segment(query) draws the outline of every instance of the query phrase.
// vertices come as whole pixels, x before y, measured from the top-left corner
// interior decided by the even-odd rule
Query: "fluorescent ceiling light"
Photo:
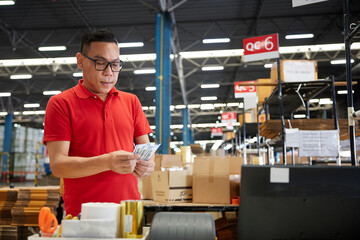
[[[81,72],[75,72],[77,73],[73,73],[73,77],[83,77],[83,73]]]
[[[307,116],[304,114],[296,114],[295,113],[294,118],[298,119],[300,118],[304,118]]]
[[[224,103],[215,103],[214,106],[215,107],[217,108],[222,107],[226,107],[226,104]]]
[[[25,115],[44,115],[45,114],[45,110],[40,110],[38,111],[23,111],[22,114]]]
[[[40,104],[38,103],[31,103],[29,104],[24,104],[24,108],[35,108],[40,107]]]
[[[221,86],[218,84],[203,84],[202,83],[201,88],[218,88]]]
[[[189,109],[200,108],[200,104],[192,104],[188,105],[188,107]]]
[[[4,6],[9,5],[14,5],[15,3],[15,1],[0,1],[0,5]]]
[[[214,105],[212,104],[201,104],[200,109],[203,110],[213,110],[214,109]]]
[[[148,86],[150,87],[145,87],[145,90],[148,91],[155,91],[156,89],[156,87],[154,86]]]
[[[331,99],[329,98],[321,98],[319,102],[319,104],[324,104],[322,105],[328,104],[332,104],[333,103]]]
[[[230,42],[230,39],[228,38],[216,38],[212,39],[204,39],[203,38],[202,43],[206,44],[217,43],[226,43]]]
[[[309,103],[317,103],[321,100],[317,99],[311,99],[310,98]]]
[[[296,34],[292,35],[287,35],[286,34],[285,39],[298,39],[313,38],[314,36],[314,34]]]
[[[11,96],[11,93],[9,92],[0,92],[0,97],[7,97]]]
[[[125,43],[118,43],[118,47],[120,48],[124,48],[139,47],[143,47],[144,45],[144,43],[142,42],[129,42]]]
[[[43,95],[56,95],[62,92],[59,90],[54,90],[52,91],[43,91]]]
[[[142,106],[142,110],[144,111],[149,109],[150,108],[146,106]]]
[[[9,114],[6,112],[0,112],[0,116],[5,116]]]
[[[32,75],[30,74],[24,74],[20,75],[21,74],[17,75],[12,75],[11,74],[10,79],[31,79],[32,77]]]
[[[202,66],[202,71],[215,71],[222,70],[225,68],[222,66],[204,66],[203,68]]]
[[[45,47],[39,47],[38,50],[41,51],[64,51],[66,50],[66,46],[47,46]]]
[[[183,109],[187,107],[184,105],[177,105],[176,104],[175,109]]]
[[[344,59],[340,59],[342,60],[332,60],[330,63],[334,65],[341,64],[346,64],[346,60]],[[355,60],[351,59],[351,63],[354,63],[354,61]]]
[[[215,96],[203,96],[205,97],[201,97],[202,102],[203,101],[216,100],[217,100],[217,97]]]
[[[203,58],[225,57],[231,57],[242,56],[244,52],[244,50],[242,49],[233,49],[231,50],[221,50],[201,51],[194,51],[180,52],[180,55],[184,58],[190,59]]]
[[[156,70],[152,68],[153,69],[142,69],[134,70],[134,74],[152,74],[156,73]]]
[[[274,64],[264,64],[264,68],[272,68],[272,65]]]
[[[239,103],[227,103],[227,106],[230,107],[235,107],[239,106]]]
[[[346,94],[349,92],[346,90],[341,90],[337,91],[337,94],[342,95],[342,94]],[[352,93],[354,93],[354,90],[352,90]]]

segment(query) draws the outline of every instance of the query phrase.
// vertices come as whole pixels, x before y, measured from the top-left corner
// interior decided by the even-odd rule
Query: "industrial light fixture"
[[[0,97],[7,97],[11,96],[11,93],[9,92],[0,92]]]
[[[45,46],[43,47],[39,47],[38,50],[41,51],[64,51],[66,50],[66,46]]]
[[[3,0],[5,1],[0,1],[0,5],[5,6],[10,5],[14,5],[15,3],[15,1],[9,1]]]
[[[144,45],[144,43],[142,42],[127,42],[123,43],[118,43],[118,47],[120,48],[124,48],[139,47],[143,47]]]
[[[215,96],[203,96],[205,97],[201,97],[202,102],[203,101],[206,101],[217,100],[217,97]]]
[[[31,79],[32,77],[32,75],[30,74],[20,74],[16,75],[10,75],[10,79],[14,79],[12,80],[19,79]]]
[[[134,70],[134,74],[152,74],[156,73],[156,70],[152,68],[148,69],[142,69]]]
[[[264,64],[264,68],[272,68],[272,65],[274,64]]]
[[[320,100],[318,99],[311,99],[310,98],[309,103],[319,103]]]
[[[28,104],[24,104],[24,108],[35,108],[40,107],[40,104],[38,103],[30,103]]]
[[[319,104],[325,105],[328,104],[332,104],[333,103],[331,99],[329,98],[321,98],[319,102]]]
[[[342,95],[342,94],[346,94],[349,92],[346,90],[341,90],[337,91],[337,94]],[[354,93],[354,90],[352,90],[352,93]]]
[[[38,111],[23,111],[22,114],[25,115],[44,115],[45,114],[45,110],[40,110]]]
[[[75,72],[77,73],[73,73],[73,77],[83,77],[83,73],[81,72]]]
[[[62,92],[59,90],[53,90],[51,91],[43,91],[43,95],[56,95]]]
[[[297,119],[301,118],[305,118],[307,116],[304,114],[294,114],[294,116],[293,117]]]
[[[144,88],[146,89],[144,90],[149,91],[155,91],[156,89],[156,87],[154,86],[149,86]]]
[[[206,44],[219,43],[226,43],[230,42],[230,38],[214,38],[212,39],[204,39],[203,38],[202,43]]]
[[[219,88],[220,86],[220,84],[203,84],[199,87],[204,88]]]
[[[330,63],[334,65],[341,64],[346,64],[346,60],[345,59],[342,59],[338,60],[332,60]],[[354,63],[354,61],[355,60],[351,59],[351,63]]]
[[[222,70],[225,68],[222,66],[205,66],[201,68],[203,72],[204,71],[217,71]]]
[[[203,110],[213,110],[214,109],[214,105],[212,104],[201,104],[200,109]]]
[[[300,39],[313,38],[314,36],[314,34],[310,33],[308,34],[299,34],[287,35],[286,34],[285,39]]]
[[[5,116],[9,114],[6,112],[0,112],[0,116]]]

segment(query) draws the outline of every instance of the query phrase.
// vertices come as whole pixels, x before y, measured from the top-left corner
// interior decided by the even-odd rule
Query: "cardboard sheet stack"
[[[334,119],[291,119],[290,121],[292,128],[297,128],[300,130],[331,130],[335,129],[334,126]],[[260,131],[260,135],[268,139],[271,139],[277,136],[281,133],[281,122],[280,118],[275,120],[268,120],[259,126]],[[343,140],[349,138],[348,127],[348,119],[338,119],[340,134],[340,140]],[[356,121],[355,134],[357,137],[360,133],[358,122]],[[285,127],[289,129],[289,121],[285,119]]]
[[[5,188],[1,188],[0,191],[0,224],[3,225],[10,225],[12,221],[11,209],[12,209],[15,204],[17,200],[18,191],[17,189]]]
[[[1,188],[0,191],[0,240],[17,240],[18,238],[18,227],[16,226],[11,226],[12,218],[11,211],[17,200],[18,191],[17,189],[5,188]]]
[[[21,226],[38,226],[38,217],[41,207],[45,206],[50,207],[53,213],[56,213],[56,208],[58,207],[59,199],[59,191],[60,187],[56,186],[49,186],[45,187],[38,187],[18,188],[18,197],[16,202],[11,212],[13,218],[12,225]]]

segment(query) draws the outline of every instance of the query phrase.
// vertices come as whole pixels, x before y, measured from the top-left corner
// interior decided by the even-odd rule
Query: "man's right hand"
[[[137,159],[140,159],[140,155],[139,154],[135,154],[131,152],[128,152],[121,150],[117,151],[115,151],[108,154],[109,160],[109,169],[113,171],[120,174],[128,174],[133,172],[135,168],[137,163]]]

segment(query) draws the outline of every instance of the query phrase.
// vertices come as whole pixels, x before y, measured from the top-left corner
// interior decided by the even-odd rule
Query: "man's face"
[[[95,69],[95,62],[78,53],[77,55],[78,67],[83,70],[83,86],[93,93],[97,94],[101,97],[104,96],[106,97],[108,93],[116,83],[118,79],[119,72],[112,72],[110,65],[103,71],[99,71]],[[85,52],[83,54],[91,58],[98,60],[105,60],[111,62],[115,61],[119,61],[119,51],[118,47],[115,43],[103,42],[92,42],[89,49]]]

